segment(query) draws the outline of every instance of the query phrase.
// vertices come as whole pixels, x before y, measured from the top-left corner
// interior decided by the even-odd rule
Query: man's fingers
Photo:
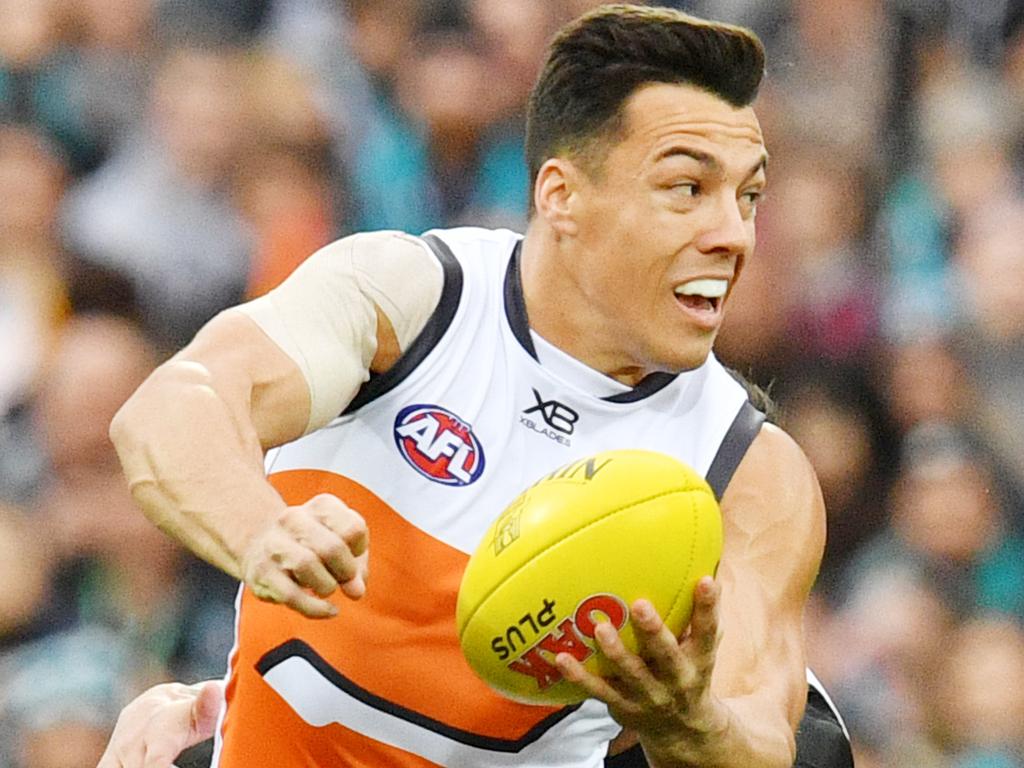
[[[352,599],[360,599],[365,594],[366,588],[366,584],[369,575],[368,568],[368,552],[365,552],[355,559],[356,565],[356,574],[352,579],[342,582],[340,585],[342,592],[348,597]]]
[[[705,678],[709,677],[714,664],[719,638],[718,602],[721,588],[709,577],[704,577],[698,583],[695,592],[693,613],[691,619],[689,641],[694,651],[693,662],[699,674]]]
[[[650,602],[646,600],[636,600],[631,609],[631,622],[635,631],[639,655],[650,662],[657,671],[663,675],[678,677],[679,665],[679,651],[678,642]]]
[[[588,672],[584,666],[569,653],[558,653],[555,658],[555,664],[566,680],[580,686],[592,697],[600,700],[612,707],[620,707],[626,704],[626,698],[606,679]]]
[[[362,516],[335,496],[328,494],[320,494],[309,501],[306,505],[317,520],[340,537],[350,549],[354,556],[358,556],[364,553],[368,546],[368,529]]]
[[[301,587],[312,590],[318,597],[325,598],[331,595],[338,587],[338,580],[333,577],[325,565],[312,551],[306,550],[298,563],[290,568],[295,582]]]
[[[259,599],[285,605],[310,618],[329,618],[337,615],[337,609],[328,601],[315,597],[296,584],[288,574],[278,568],[264,567],[257,577],[247,581],[249,587]]]
[[[209,681],[201,685],[191,711],[191,735],[189,747],[197,744],[213,736],[216,729],[216,725],[224,699],[223,684],[217,681]]]
[[[327,494],[322,494],[310,500],[306,506],[314,518],[322,527],[315,531],[311,531],[308,545],[316,551],[340,584],[361,576],[365,582],[365,558],[360,559],[368,550],[369,532],[363,517],[335,497]]]
[[[273,527],[257,542],[245,564],[245,581],[256,596],[262,600],[283,604],[311,618],[322,618],[337,615],[337,610],[327,598],[340,588],[343,594],[352,599],[358,599],[365,593],[368,570],[368,533],[364,518],[331,494],[320,494],[301,505],[289,507],[280,516]]]
[[[275,568],[291,575],[292,580],[300,586],[312,590],[322,597],[329,595],[337,588],[337,582],[328,571],[315,552],[305,545],[286,536],[277,536],[271,546],[270,563],[262,565],[265,572]]]
[[[611,677],[617,679],[619,687],[635,692],[645,691],[656,682],[642,659],[626,647],[614,626],[607,622],[599,622],[595,628],[595,638],[599,648],[611,670]]]

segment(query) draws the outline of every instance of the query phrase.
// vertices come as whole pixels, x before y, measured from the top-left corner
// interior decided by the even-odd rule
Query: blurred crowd
[[[0,768],[92,768],[122,704],[152,681],[222,676],[231,642],[234,584],[175,546],[134,511],[106,433],[110,417],[136,385],[219,309],[268,290],[315,248],[355,230],[393,228],[414,232],[463,223],[524,228],[528,183],[522,149],[524,104],[552,31],[596,2],[584,0],[0,0]],[[736,292],[718,349],[725,362],[772,390],[782,422],[809,454],[822,483],[830,524],[826,557],[807,617],[810,662],[846,716],[861,767],[1023,768],[1024,750],[1024,4],[1020,0],[691,0],[676,7],[753,27],[765,39],[770,63],[758,107],[771,154],[770,193],[759,214],[759,247]]]

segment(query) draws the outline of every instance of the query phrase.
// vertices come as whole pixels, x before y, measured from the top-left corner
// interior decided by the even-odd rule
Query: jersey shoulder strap
[[[743,403],[723,439],[706,475],[706,479],[714,492],[717,499],[721,500],[727,487],[740,463],[759,432],[766,419],[765,414],[760,411],[748,400]]]

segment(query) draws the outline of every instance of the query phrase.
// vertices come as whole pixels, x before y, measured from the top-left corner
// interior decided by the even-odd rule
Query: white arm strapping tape
[[[280,285],[267,294],[239,307],[298,365],[308,383],[311,405],[306,434],[327,424],[343,411],[369,376],[369,368],[377,349],[376,306],[387,317],[395,331],[400,349],[404,352],[424,327],[439,302],[443,286],[443,272],[440,262],[419,239],[393,230],[352,235],[329,244],[309,257]]]

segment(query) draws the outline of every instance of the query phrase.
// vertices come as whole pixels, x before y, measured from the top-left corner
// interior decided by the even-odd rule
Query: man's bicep
[[[802,628],[804,607],[818,569],[824,545],[824,508],[815,474],[799,447],[782,430],[766,424],[737,471],[722,501],[726,543],[718,578],[722,584],[722,637],[714,683],[718,694],[725,696],[764,695],[785,705],[787,719],[796,724],[805,701],[805,653]]]
[[[443,280],[440,264],[418,239],[396,232],[374,232],[354,235],[330,244],[308,258],[286,281],[269,293],[237,309],[250,317],[297,366],[307,386],[309,401],[308,421],[302,431],[309,432],[323,426],[343,411],[371,374],[387,371],[421,329],[440,299]]]
[[[168,365],[196,364],[206,371],[211,385],[232,412],[235,422],[250,421],[263,450],[287,442],[302,436],[309,418],[310,400],[305,378],[297,365],[262,329],[252,318],[233,308],[219,314],[204,326],[189,345],[179,352]]]

